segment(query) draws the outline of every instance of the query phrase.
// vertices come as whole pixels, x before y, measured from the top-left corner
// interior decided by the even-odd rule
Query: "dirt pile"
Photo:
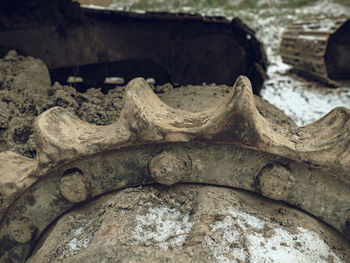
[[[98,125],[108,125],[117,120],[120,113],[125,87],[117,87],[110,90],[107,94],[103,94],[100,89],[92,88],[85,93],[77,92],[73,87],[60,85],[58,82],[51,86],[50,78],[47,67],[41,60],[30,57],[19,56],[14,51],[10,51],[7,56],[0,60],[0,152],[10,150],[29,157],[34,157],[36,153],[33,132],[33,125],[36,117],[46,110],[55,106],[63,107],[73,113],[81,119],[87,122]],[[212,107],[227,94],[232,87],[221,85],[186,86],[174,89],[169,83],[165,85],[153,87],[154,90],[164,102],[175,108],[181,108],[192,111],[200,111]],[[262,99],[255,96],[255,102],[260,113],[265,117],[278,124],[292,127],[295,126],[294,122],[276,108]]]
[[[12,51],[0,61],[0,146],[0,151],[11,150],[29,157],[35,157],[35,145],[32,128],[34,123],[35,117],[44,111],[55,106],[60,106],[67,109],[78,116],[85,121],[100,125],[104,125],[109,124],[117,119],[120,109],[123,91],[115,89],[105,96],[99,89],[89,89],[85,94],[77,92],[74,88],[56,83],[52,86],[47,68],[41,60],[28,57],[19,56]]]

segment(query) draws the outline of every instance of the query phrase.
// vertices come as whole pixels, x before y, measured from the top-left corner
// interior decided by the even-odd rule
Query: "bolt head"
[[[35,237],[37,232],[37,228],[34,224],[29,218],[23,217],[23,218],[11,221],[10,222],[8,226],[8,232],[11,238],[15,241],[19,243],[26,243],[32,241]]]
[[[84,201],[89,197],[90,193],[90,187],[89,185],[82,174],[77,172],[73,172],[64,176],[61,180],[59,188],[61,193],[64,198],[73,203],[78,203]]]
[[[287,170],[284,166],[276,164],[270,167],[265,167],[261,172],[259,176],[259,185],[261,194],[269,198],[276,200],[284,200],[294,191],[295,187],[295,179],[291,172]]]
[[[172,185],[181,181],[184,177],[190,173],[191,169],[189,160],[186,154],[182,154],[171,152],[162,152],[156,156],[152,159],[149,166],[151,175],[153,179],[157,182],[161,184],[168,185]]]

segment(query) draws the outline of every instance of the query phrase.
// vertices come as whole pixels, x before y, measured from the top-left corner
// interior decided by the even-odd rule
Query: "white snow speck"
[[[69,249],[72,250],[77,250],[78,244],[77,246],[78,241],[77,238],[73,238],[68,244]]]
[[[82,249],[88,248],[94,236],[94,232],[92,231],[91,226],[94,226],[92,221],[91,220],[87,222],[83,226],[76,229],[72,229],[71,232],[72,239],[67,243],[65,248],[66,252],[67,253],[80,251]]]

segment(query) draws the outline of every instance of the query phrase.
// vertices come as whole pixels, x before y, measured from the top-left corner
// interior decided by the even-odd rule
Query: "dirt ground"
[[[29,157],[35,157],[35,141],[33,133],[33,125],[36,117],[44,111],[55,106],[60,106],[70,111],[84,121],[98,125],[108,125],[117,120],[121,110],[125,86],[120,86],[110,90],[107,94],[103,94],[100,89],[92,88],[85,93],[77,92],[75,88],[68,86],[63,86],[56,82],[52,87],[47,67],[41,60],[28,57],[18,56],[14,51],[10,51],[8,55],[0,60],[0,151],[10,150]],[[222,99],[229,91],[231,87],[220,85],[187,86],[174,89],[170,83],[165,85],[153,87],[153,89],[163,101],[173,107],[185,109],[191,111],[201,111],[212,107]],[[281,125],[295,126],[294,122],[276,108],[262,99],[255,96],[257,108],[263,116]]]

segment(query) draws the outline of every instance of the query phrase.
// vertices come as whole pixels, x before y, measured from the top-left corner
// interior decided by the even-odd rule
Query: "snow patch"
[[[331,89],[323,87],[314,87],[312,84],[308,85],[288,76],[274,76],[274,78],[269,80],[265,83],[265,87],[261,92],[262,97],[269,102],[285,112],[286,115],[290,117],[300,126],[302,126],[313,122],[321,118],[336,107],[344,106],[350,109],[350,88],[345,88]]]
[[[280,4],[282,2],[279,0],[259,0],[257,4],[258,7],[265,6],[271,6]]]
[[[161,249],[167,250],[169,246],[182,246],[187,237],[187,233],[191,230],[193,223],[189,221],[189,214],[182,214],[179,210],[175,208],[171,208],[167,206],[160,206],[156,207],[149,207],[148,211],[145,215],[141,214],[136,215],[137,224],[132,234],[136,241],[132,245],[140,245],[150,243],[156,243]]]
[[[318,234],[302,227],[298,227],[298,233],[294,234],[287,231],[277,224],[272,225],[267,223],[263,220],[247,213],[231,207],[221,211],[225,212],[226,216],[223,220],[210,225],[211,231],[205,237],[203,245],[208,247],[215,259],[219,262],[235,262],[248,261],[254,263],[270,262],[299,263],[309,263],[314,262],[323,263],[334,262],[339,263],[343,262],[339,258],[319,236]],[[270,235],[266,235],[266,231],[269,231]]]
[[[310,15],[311,14],[317,15],[324,14],[328,16],[349,16],[350,10],[350,8],[334,2],[333,1],[325,0],[321,0],[309,6],[305,7],[296,10],[298,14]]]
[[[94,236],[90,234],[85,238],[80,240],[77,238],[76,237],[74,238],[67,244],[70,251],[78,251],[84,248],[88,248],[91,241],[93,237]]]
[[[65,248],[64,250],[68,253],[80,251],[82,249],[88,248],[94,236],[94,232],[92,228],[93,224],[92,220],[89,220],[83,227],[79,227],[76,229],[72,229],[70,232],[71,237],[72,235],[72,239],[67,243]]]

